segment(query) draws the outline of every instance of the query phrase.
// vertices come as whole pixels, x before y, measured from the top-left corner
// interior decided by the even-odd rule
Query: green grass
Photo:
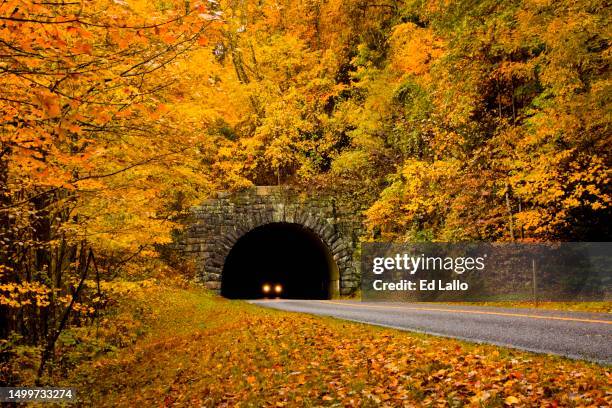
[[[536,303],[532,301],[504,300],[489,300],[491,301],[467,302],[463,301],[459,302],[420,302],[424,304],[441,304],[460,305],[477,306],[500,307],[535,308],[550,310],[573,311],[599,313],[612,313],[612,301],[588,301],[566,302],[555,302],[549,301]],[[342,296],[341,299],[346,300],[361,300],[361,294],[358,290],[355,294],[348,296]]]
[[[572,311],[599,313],[612,313],[612,302],[608,301],[586,302],[537,302],[539,303],[524,301],[489,301],[485,302],[456,302],[451,304],[480,306],[503,307],[534,308],[550,310]]]

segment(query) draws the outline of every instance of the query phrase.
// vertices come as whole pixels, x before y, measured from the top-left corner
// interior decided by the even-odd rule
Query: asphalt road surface
[[[435,304],[368,302],[338,300],[311,300],[264,299],[250,301],[258,305],[288,311],[330,316],[342,319],[405,330],[425,333],[482,343],[488,343],[535,352],[561,355],[572,358],[588,360],[607,365],[612,364],[612,314],[556,311],[521,308],[507,308],[448,305]]]

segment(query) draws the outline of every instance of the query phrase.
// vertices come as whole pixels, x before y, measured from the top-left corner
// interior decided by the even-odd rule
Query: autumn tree
[[[216,2],[226,24],[198,55],[207,71],[202,92],[210,96],[189,102],[210,114],[208,121],[216,136],[208,148],[211,172],[228,188],[241,188],[254,184],[299,184],[304,188],[325,187],[355,207],[355,211],[365,210],[371,238],[410,240],[552,240],[605,239],[609,234],[609,138],[607,130],[607,12],[597,5],[524,1],[519,3],[479,2],[363,2]]]
[[[41,374],[46,361],[52,358],[55,343],[61,331],[69,323],[91,318],[99,305],[100,293],[84,291],[86,279],[100,279],[100,273],[112,274],[124,261],[135,254],[146,255],[156,243],[168,242],[174,216],[192,199],[211,188],[199,172],[201,134],[168,107],[179,95],[170,91],[181,80],[175,65],[205,38],[205,32],[219,22],[201,2],[165,2],[161,5],[152,5],[147,2],[93,1],[39,3],[18,0],[0,3],[0,76],[2,124],[0,128],[0,282],[1,338],[16,334],[26,343],[43,345]]]

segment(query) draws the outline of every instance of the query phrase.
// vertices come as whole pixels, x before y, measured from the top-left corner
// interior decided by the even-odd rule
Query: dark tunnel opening
[[[328,299],[334,297],[338,284],[338,271],[329,249],[314,232],[298,224],[288,223],[272,223],[255,228],[240,238],[235,244],[226,258],[222,275],[221,293],[224,297],[238,299],[250,299],[268,297],[272,298],[315,299]]]

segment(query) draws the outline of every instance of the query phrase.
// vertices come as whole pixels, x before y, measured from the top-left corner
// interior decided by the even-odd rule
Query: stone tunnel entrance
[[[225,260],[222,273],[221,293],[224,297],[247,299],[269,297],[304,299],[327,299],[337,296],[339,289],[339,277],[338,268],[329,249],[313,231],[295,223],[277,222],[263,225],[253,229],[237,240]]]
[[[262,297],[262,285],[280,283],[283,287],[280,297],[303,298],[328,298],[355,293],[359,286],[359,262],[358,241],[361,225],[360,213],[353,208],[337,204],[335,199],[318,191],[308,193],[286,186],[259,186],[235,192],[219,192],[199,205],[192,208],[186,220],[186,229],[177,238],[177,247],[184,255],[193,260],[196,270],[196,280],[211,290],[230,298],[253,298]]]

